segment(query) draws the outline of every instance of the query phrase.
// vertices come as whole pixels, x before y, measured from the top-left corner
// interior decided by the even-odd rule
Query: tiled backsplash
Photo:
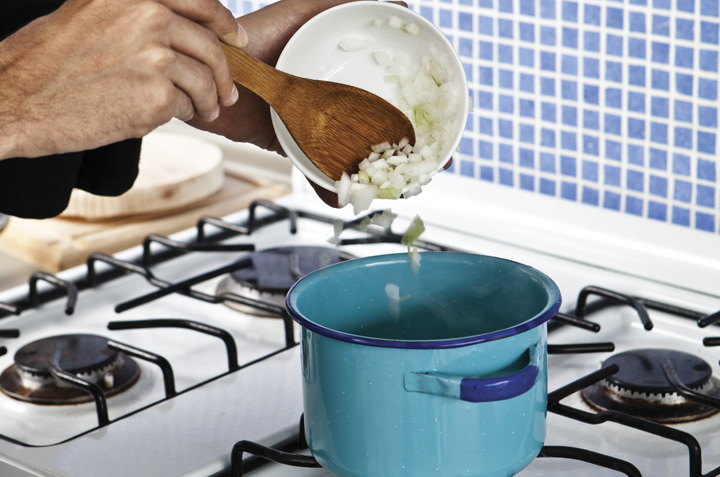
[[[720,225],[718,108],[720,0],[415,0],[407,3],[442,29],[455,46],[464,63],[474,107],[451,172],[480,182],[484,181],[594,207],[714,233]],[[226,0],[226,4],[239,15],[253,10],[268,2]]]

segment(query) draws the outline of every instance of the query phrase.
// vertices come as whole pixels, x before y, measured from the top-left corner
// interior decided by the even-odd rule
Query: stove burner
[[[320,268],[348,259],[348,255],[333,248],[308,246],[291,246],[268,249],[260,251],[250,252],[240,260],[247,262],[247,266],[232,273],[228,276],[218,285],[217,294],[229,293],[278,306],[284,308],[285,297],[291,286],[302,277]],[[276,315],[251,306],[227,300],[224,302],[230,307],[246,313],[258,316],[275,317]]]
[[[678,423],[687,422],[707,417],[718,412],[719,410],[693,402],[678,394],[665,376],[660,363],[667,358],[675,370],[681,382],[690,389],[715,397],[720,396],[720,380],[712,376],[712,370],[709,364],[700,358],[684,352],[662,349],[637,349],[616,354],[604,361],[603,366],[616,364],[620,370],[612,376],[582,390],[582,396],[589,405],[600,410],[614,410],[661,423]]]
[[[62,347],[60,355],[59,364],[63,370],[100,386],[107,397],[117,394],[127,389],[137,381],[141,370],[134,361],[122,353],[112,350],[107,346],[108,340],[100,336],[81,334],[73,334],[50,337],[29,343],[16,352],[13,365],[6,369],[0,376],[0,390],[11,397],[19,400],[37,404],[54,405],[76,404],[93,401],[93,397],[86,391],[55,379],[50,372],[58,347]]]

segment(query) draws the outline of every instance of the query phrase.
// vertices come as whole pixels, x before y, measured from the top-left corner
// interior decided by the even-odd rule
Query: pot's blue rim
[[[533,271],[546,287],[548,294],[548,303],[543,310],[530,319],[511,327],[483,334],[464,337],[436,340],[395,340],[369,337],[342,332],[323,326],[309,320],[296,309],[291,298],[296,287],[301,283],[302,279],[295,283],[289,290],[286,300],[286,309],[292,319],[305,328],[309,330],[330,338],[351,343],[368,346],[411,349],[442,349],[463,347],[517,335],[543,325],[558,313],[561,303],[561,297],[559,289],[553,280],[546,275],[530,266],[514,262],[520,266]],[[313,272],[309,276],[326,269],[339,266],[341,262]],[[351,260],[377,260],[379,256]],[[487,256],[489,258],[511,262],[513,261],[495,257]],[[452,252],[422,252],[431,254],[438,253],[454,253]]]

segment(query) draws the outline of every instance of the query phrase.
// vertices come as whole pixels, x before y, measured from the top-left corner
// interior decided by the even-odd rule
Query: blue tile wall
[[[451,172],[475,181],[493,183],[591,207],[718,234],[720,225],[718,108],[720,33],[720,0],[452,0],[409,0],[409,6],[440,27],[456,48],[464,63],[474,107]],[[226,5],[239,15],[259,8],[268,2],[225,0]]]

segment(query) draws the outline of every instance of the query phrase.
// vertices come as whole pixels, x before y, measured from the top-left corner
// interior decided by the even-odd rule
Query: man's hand
[[[140,137],[175,117],[187,120],[195,116],[206,122],[215,119],[220,112],[219,105],[231,106],[239,97],[217,38],[242,48],[248,39],[230,12],[216,0],[70,0],[53,13],[35,21],[0,43],[0,147],[0,159],[17,156],[32,157],[94,148],[132,137]]]

